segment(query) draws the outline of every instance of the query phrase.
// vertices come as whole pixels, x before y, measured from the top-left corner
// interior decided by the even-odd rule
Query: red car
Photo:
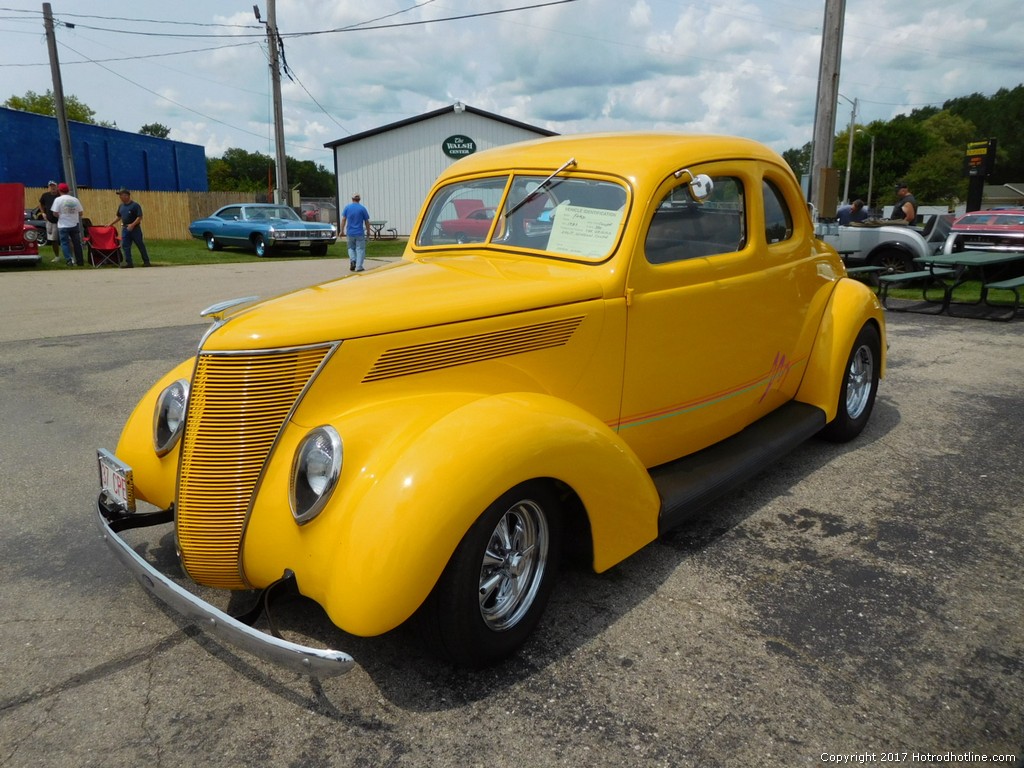
[[[10,263],[35,265],[39,263],[38,241],[39,235],[36,227],[25,221],[24,194],[24,185],[19,183],[1,183],[0,188],[0,264]]]
[[[945,242],[943,252],[948,254],[968,250],[1005,251],[1024,251],[1024,208],[1009,208],[970,212],[955,221]]]
[[[472,199],[462,199],[451,202],[455,208],[456,218],[438,221],[441,236],[452,239],[459,243],[482,241],[486,238],[494,218],[496,209],[492,207],[485,207],[482,200]]]

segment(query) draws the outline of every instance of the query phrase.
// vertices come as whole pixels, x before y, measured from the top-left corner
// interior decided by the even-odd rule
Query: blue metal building
[[[80,122],[68,122],[77,186],[81,188],[114,189],[125,187],[134,191],[208,191],[207,167],[204,147]],[[63,167],[57,118],[0,107],[0,135],[3,139],[0,155],[0,181],[22,183],[30,187],[44,186],[49,179],[63,180]]]

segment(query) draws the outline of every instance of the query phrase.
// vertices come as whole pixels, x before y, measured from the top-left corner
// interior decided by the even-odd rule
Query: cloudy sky
[[[324,143],[461,101],[472,106],[561,133],[654,129],[735,134],[758,139],[781,152],[810,141],[813,125],[825,0],[460,0],[277,0],[276,11],[289,73],[282,81],[287,155],[334,166]],[[140,0],[115,5],[106,0],[52,0],[64,92],[93,108],[96,118],[133,133],[148,122],[167,125],[172,139],[204,145],[210,158],[233,146],[273,155],[273,117],[265,28],[255,18],[250,0]],[[1024,82],[1024,21],[1019,0],[847,0],[837,122],[849,123],[852,99],[859,101],[858,124],[882,119],[975,92],[988,95]],[[40,2],[0,1],[0,100],[53,88]],[[268,0],[258,0],[264,22]]]

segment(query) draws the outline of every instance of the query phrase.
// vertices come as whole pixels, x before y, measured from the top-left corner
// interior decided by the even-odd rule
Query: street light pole
[[[856,97],[851,103],[852,107],[850,124],[848,132],[848,152],[845,177],[843,203],[845,205],[849,204],[850,173],[852,164],[853,146],[858,100]],[[848,99],[840,94],[840,98]]]
[[[867,207],[870,212],[871,204],[873,185],[873,172],[875,153],[875,135],[870,135],[871,142],[870,151],[869,180],[867,199]]]

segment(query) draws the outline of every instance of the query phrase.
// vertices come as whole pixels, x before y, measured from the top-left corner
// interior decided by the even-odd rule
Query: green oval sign
[[[476,152],[476,146],[475,141],[464,135],[453,135],[446,138],[442,143],[442,151],[449,157],[456,159],[470,155]]]

